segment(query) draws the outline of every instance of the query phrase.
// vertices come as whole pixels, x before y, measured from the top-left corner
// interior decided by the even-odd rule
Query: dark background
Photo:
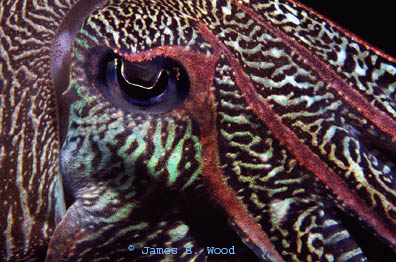
[[[298,0],[303,4],[313,9],[361,38],[375,47],[396,58],[396,14],[394,6],[395,2],[394,0],[373,0],[369,1],[359,0]]]

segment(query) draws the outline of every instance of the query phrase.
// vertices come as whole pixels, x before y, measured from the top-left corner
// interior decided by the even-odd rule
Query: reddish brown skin
[[[280,140],[295,157],[299,163],[315,174],[317,178],[323,182],[327,188],[328,188],[336,194],[338,198],[343,200],[343,205],[349,209],[354,211],[356,215],[366,221],[371,227],[376,229],[378,235],[392,242],[392,246],[396,244],[396,236],[387,227],[385,222],[373,212],[371,208],[355,195],[345,182],[310,150],[309,147],[302,143],[294,132],[284,125],[272,110],[270,105],[257,99],[258,97],[252,84],[232,54],[204,25],[200,25],[200,29],[205,39],[215,48],[224,52],[236,73],[236,81],[237,85],[241,90],[247,102],[252,110],[256,113],[266,126],[268,126],[273,132],[275,137]]]
[[[258,247],[270,257],[272,257],[281,262],[284,261],[280,255],[275,249],[267,236],[253,219],[248,214],[245,207],[236,197],[235,193],[224,183],[225,177],[219,167],[217,139],[216,121],[216,117],[214,109],[214,94],[210,89],[213,85],[216,61],[217,62],[221,54],[226,54],[229,60],[231,58],[226,49],[220,44],[218,39],[213,35],[209,31],[204,25],[198,23],[198,27],[206,41],[212,44],[214,55],[210,59],[204,55],[190,50],[186,50],[182,47],[170,46],[165,46],[154,49],[148,52],[137,53],[132,55],[114,51],[131,62],[147,61],[159,56],[164,56],[169,57],[181,62],[189,74],[191,83],[190,95],[179,109],[166,114],[170,116],[176,114],[189,115],[194,111],[194,118],[198,118],[201,130],[200,137],[200,141],[202,148],[203,171],[202,175],[204,182],[210,193],[217,201],[235,224],[236,224],[251,243]],[[243,79],[250,82],[242,76],[237,79]],[[241,80],[238,85],[242,85]],[[240,70],[236,70],[240,74]]]
[[[369,120],[386,133],[392,136],[394,141],[396,141],[396,121],[394,120],[379,109],[371,105],[359,92],[354,89],[349,87],[348,84],[325,63],[316,56],[312,56],[310,51],[302,45],[292,39],[284,33],[267,22],[250,9],[234,0],[230,1],[237,5],[257,21],[261,23],[264,27],[279,38],[283,39],[285,44],[301,56],[305,58],[304,62],[326,82],[330,84],[331,86],[346,102],[350,104],[365,116]],[[352,39],[356,40],[356,36],[349,34]],[[379,50],[374,49],[375,52],[382,54]],[[340,31],[345,32],[345,30],[337,27]],[[360,40],[363,44],[369,46],[364,41]],[[300,4],[297,4],[305,9],[306,7]],[[325,20],[330,23],[328,20],[322,17]]]
[[[147,51],[134,54],[124,54],[117,50],[113,50],[118,54],[131,62],[149,61],[159,56],[169,57],[181,62],[190,77],[191,87],[189,96],[180,108],[163,116],[184,115],[192,116],[198,121],[201,131],[199,139],[202,146],[202,160],[203,172],[202,176],[209,192],[225,211],[233,222],[237,225],[249,241],[278,261],[284,261],[280,255],[274,248],[268,237],[248,213],[244,205],[236,198],[236,194],[224,183],[225,177],[219,167],[216,121],[214,95],[211,90],[213,83],[216,64],[222,53],[226,56],[235,72],[236,82],[250,107],[273,132],[275,137],[281,141],[296,158],[298,162],[309,170],[343,201],[343,205],[348,209],[353,210],[357,216],[368,222],[371,228],[375,228],[379,235],[396,244],[396,236],[386,227],[386,223],[373,212],[363,201],[356,197],[343,180],[339,177],[305,145],[298,138],[275,114],[269,104],[258,100],[256,92],[251,82],[233,55],[205,25],[197,22],[197,27],[206,41],[211,44],[214,55],[208,59],[205,55],[177,46],[163,46]],[[371,106],[363,96],[353,89],[349,88],[347,83],[331,70],[326,64],[315,57],[310,55],[308,50],[300,44],[293,41],[284,33],[265,22],[259,15],[235,1],[231,1],[280,38],[293,50],[306,59],[305,63],[315,70],[322,79],[330,84],[349,103],[360,111],[366,117],[395,139],[396,139],[396,122],[378,109]],[[58,244],[61,246],[69,247],[78,240],[69,241],[69,245]],[[67,256],[67,251],[61,252],[57,252]],[[63,232],[56,232],[61,236]]]
[[[357,216],[368,222],[371,228],[375,228],[380,236],[396,244],[396,236],[387,228],[386,223],[371,210],[364,202],[354,195],[345,182],[339,177],[305,145],[299,141],[298,137],[276,117],[269,104],[257,100],[257,95],[252,84],[232,54],[210,31],[205,25],[198,23],[198,28],[207,42],[211,44],[214,54],[212,58],[207,58],[202,54],[179,47],[165,46],[146,52],[130,55],[118,53],[132,62],[146,61],[162,55],[181,61],[191,77],[191,94],[179,109],[167,114],[189,114],[194,111],[202,128],[200,140],[203,150],[203,177],[210,191],[227,213],[255,245],[264,244],[265,249],[270,250],[273,256],[282,261],[281,257],[275,250],[265,234],[247,214],[242,204],[236,198],[235,194],[223,183],[224,177],[218,167],[216,140],[217,135],[214,111],[214,96],[210,89],[213,82],[215,65],[221,54],[225,54],[236,73],[236,83],[245,96],[250,107],[273,132],[276,137],[291,151],[300,164],[304,166],[310,171],[341,199],[345,207],[355,212]],[[396,122],[381,111],[369,104],[365,98],[353,89],[349,88],[347,84],[326,65],[315,57],[308,55],[308,50],[298,43],[291,41],[288,36],[271,26],[266,27],[287,42],[289,47],[308,59],[306,63],[316,71],[318,75],[332,86],[348,102],[384,131],[396,139]],[[233,1],[263,25],[268,25],[255,13],[234,1]]]

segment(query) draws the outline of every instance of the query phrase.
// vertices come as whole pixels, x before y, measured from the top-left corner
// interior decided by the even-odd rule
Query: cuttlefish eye
[[[105,87],[98,88],[108,96],[111,102],[122,107],[127,110],[142,113],[165,113],[170,111],[179,106],[185,99],[188,95],[190,85],[187,73],[183,66],[174,59],[162,57],[158,57],[147,61],[131,62],[119,56],[114,55],[110,59],[106,59],[102,73],[102,79],[101,84]]]

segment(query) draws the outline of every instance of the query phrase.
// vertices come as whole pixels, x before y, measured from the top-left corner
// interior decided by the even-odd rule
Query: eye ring
[[[126,111],[147,114],[160,114],[169,112],[181,105],[188,95],[190,86],[190,82],[187,72],[184,68],[181,63],[172,58],[161,56],[145,61],[135,62],[131,62],[118,55],[112,53],[102,57],[99,67],[99,71],[96,83],[97,89],[108,99],[114,104]]]

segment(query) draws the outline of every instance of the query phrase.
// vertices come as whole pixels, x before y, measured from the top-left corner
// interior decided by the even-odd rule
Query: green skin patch
[[[382,261],[395,255],[396,196],[395,192],[396,112],[396,61],[294,0],[146,1],[22,1],[0,3],[1,22],[0,127],[1,134],[0,159],[2,188],[0,192],[2,207],[0,214],[0,261],[34,260],[45,256],[46,262],[73,261],[230,261]],[[43,253],[49,242],[48,255]]]
[[[130,241],[139,249],[156,245],[169,250],[193,246],[198,251],[187,255],[190,262],[206,257],[205,246],[197,243],[196,234],[187,220],[181,218],[184,211],[167,194],[176,194],[176,198],[200,196],[201,189],[208,187],[207,176],[220,176],[220,184],[209,189],[226,195],[230,192],[237,202],[219,202],[227,211],[240,235],[247,234],[245,242],[254,249],[257,257],[276,261],[282,255],[284,259],[292,261],[330,259],[341,256],[345,262],[353,256],[364,257],[363,253],[334,215],[326,210],[326,205],[350,210],[373,205],[375,194],[386,207],[392,200],[370,184],[364,176],[370,168],[382,188],[389,192],[389,186],[380,176],[388,176],[386,166],[378,168],[353,156],[363,150],[356,135],[368,123],[360,120],[358,111],[341,99],[339,91],[333,89],[326,78],[313,69],[309,59],[303,60],[305,47],[292,43],[291,37],[260,20],[254,12],[264,9],[265,4],[255,6],[251,9],[238,3],[220,1],[215,9],[223,12],[223,20],[211,20],[196,9],[178,11],[172,19],[166,14],[176,8],[157,2],[147,6],[135,3],[109,4],[90,15],[74,40],[69,88],[73,102],[70,106],[69,122],[61,152],[61,164],[63,177],[75,200],[68,217],[92,217],[98,222],[86,221],[80,226],[88,231],[96,229],[95,233],[82,233],[70,257],[92,257],[89,251],[78,256],[78,247],[85,249],[102,236],[112,234],[103,248],[110,247],[119,241]],[[191,86],[187,100],[180,107],[163,114],[125,109],[128,105],[117,100],[121,98],[112,88],[113,79],[106,64],[109,54],[131,61],[130,65],[162,56],[178,58],[189,74]],[[352,191],[346,185],[356,180],[371,196],[365,203],[345,200]],[[176,261],[180,253],[167,252],[160,254],[147,252],[147,256],[158,255]],[[233,6],[237,11],[235,15],[245,22],[227,23]],[[189,56],[203,55],[203,63],[189,64]],[[164,204],[157,207],[158,213],[150,209],[159,204],[152,202],[163,198]],[[338,182],[344,190],[328,192]],[[205,69],[209,80],[207,87],[201,74]],[[269,247],[257,240],[265,238],[272,242]],[[236,203],[240,206],[237,215],[230,207]],[[294,23],[295,12],[285,17]],[[361,99],[353,93],[348,100]],[[192,17],[203,18],[198,25]],[[272,116],[279,124],[267,122]],[[342,182],[336,174],[342,174],[346,182]],[[291,48],[301,55],[296,59]],[[247,48],[253,38],[256,44]],[[151,23],[147,24],[146,16],[151,17]],[[73,225],[64,225],[71,232]],[[384,218],[391,219],[386,210]],[[241,31],[234,39],[234,31]],[[343,242],[344,249],[336,248]],[[257,227],[250,227],[250,223],[256,223]],[[349,150],[354,143],[354,153]],[[207,122],[202,119],[214,119]]]

